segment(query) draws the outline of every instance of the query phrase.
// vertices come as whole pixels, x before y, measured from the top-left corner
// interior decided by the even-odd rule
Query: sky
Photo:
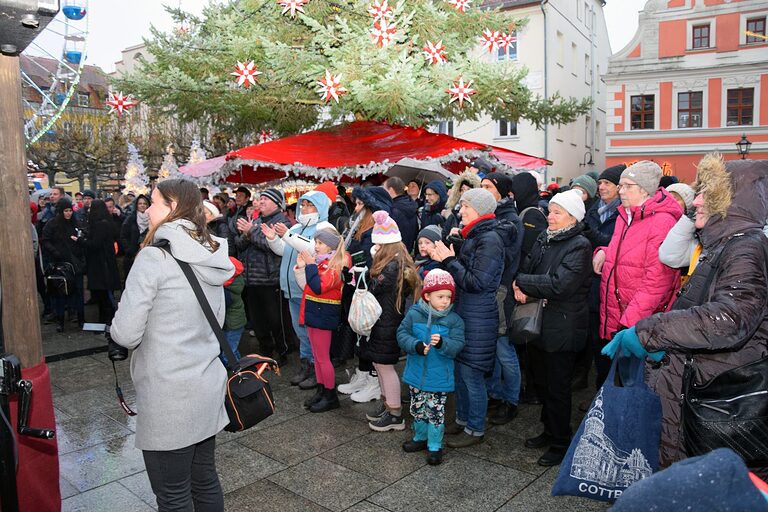
[[[114,71],[114,63],[121,58],[121,50],[142,42],[142,37],[148,36],[150,24],[165,31],[171,30],[173,26],[172,20],[163,8],[163,3],[175,6],[180,5],[185,10],[198,15],[210,0],[132,0],[128,2],[115,2],[111,0],[89,0],[88,4],[89,30],[87,63],[99,66],[107,73]],[[637,12],[642,9],[647,0],[608,0],[604,9],[612,51],[617,52],[625,46],[635,33],[637,26]],[[63,45],[62,37],[43,34],[35,41],[50,52],[57,55]],[[123,9],[115,8],[122,3]]]

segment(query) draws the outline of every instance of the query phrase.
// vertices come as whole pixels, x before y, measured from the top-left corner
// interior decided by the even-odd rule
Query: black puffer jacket
[[[582,235],[583,225],[579,222],[574,227],[547,240],[547,232],[541,233],[516,279],[517,286],[532,299],[548,299],[544,311],[542,333],[541,339],[537,341],[538,347],[547,352],[572,351],[579,351],[583,349],[586,341],[588,324],[588,308],[586,301],[591,275],[591,246],[588,240]]]
[[[261,224],[265,223],[270,226],[280,223],[290,227],[291,223],[282,211],[278,211],[268,216],[261,215],[256,222],[248,235],[238,234],[235,238],[235,244],[238,250],[239,259],[244,265],[244,276],[247,286],[258,286],[279,285],[281,256],[276,255],[270,248],[266,238],[261,229]]]
[[[400,231],[403,243],[410,253],[413,251],[419,227],[418,220],[418,204],[406,195],[400,195],[393,199],[391,210],[391,217],[396,223]]]
[[[211,234],[218,237],[226,239],[228,243],[228,254],[233,257],[237,255],[237,249],[235,245],[235,237],[229,228],[227,219],[221,216],[209,222],[207,226]]]
[[[586,228],[583,234],[590,242],[593,251],[599,247],[607,247],[611,240],[615,229],[616,220],[619,215],[618,208],[621,204],[616,205],[604,222],[600,220],[599,208],[601,204],[601,200],[597,200],[587,212],[584,221]],[[599,312],[600,298],[600,288],[601,276],[594,274],[588,296],[588,301],[591,312]]]
[[[496,296],[502,278],[504,248],[499,223],[495,218],[486,218],[479,221],[471,227],[465,239],[458,244],[457,256],[446,258],[442,264],[455,280],[457,292],[456,311],[465,322],[466,344],[456,359],[461,363],[484,372],[490,372],[494,364],[499,321],[499,315]]]
[[[662,430],[660,450],[660,465],[665,467],[686,456],[680,429],[682,378],[687,353],[692,353],[697,371],[694,382],[701,384],[728,370],[768,356],[768,289],[766,285],[766,253],[768,242],[761,230],[768,215],[768,161],[734,160],[722,165],[699,165],[697,180],[705,191],[704,200],[708,211],[728,211],[724,217],[718,214],[712,216],[700,233],[703,251],[696,268],[672,306],[672,311],[655,314],[636,323],[636,333],[648,352],[663,350],[667,354],[661,365],[646,365],[646,382],[662,399]],[[720,209],[709,201],[716,195],[728,195],[727,184],[730,180],[732,193],[720,202]],[[719,262],[709,287],[705,291],[706,280],[719,253]]]
[[[382,308],[382,313],[378,321],[374,325],[368,338],[362,338],[360,342],[360,357],[379,364],[395,364],[399,361],[400,349],[397,340],[397,330],[404,317],[406,306],[406,297],[412,291],[408,283],[409,279],[404,280],[400,310],[399,312],[396,307],[398,277],[403,271],[395,260],[384,267],[381,274],[376,277],[367,277],[370,292],[374,295]]]

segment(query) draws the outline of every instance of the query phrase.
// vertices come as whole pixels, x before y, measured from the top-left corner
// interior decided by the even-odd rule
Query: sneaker
[[[405,429],[405,422],[402,416],[396,416],[387,411],[383,415],[376,420],[369,422],[369,426],[373,431],[384,432],[392,430],[398,430],[400,431]]]
[[[366,418],[370,421],[375,421],[379,419],[386,411],[386,406],[384,401],[380,401],[366,414]]]
[[[255,331],[253,330],[249,330],[249,336],[252,337],[256,337]]]
[[[361,389],[357,391],[350,396],[351,400],[358,403],[366,403],[378,399],[381,395],[381,390],[379,385],[378,378],[366,374],[365,379],[365,386]]]
[[[484,440],[484,435],[475,436],[462,432],[461,434],[455,437],[447,442],[447,446],[451,448],[463,448],[472,446],[477,444],[481,444]]]
[[[349,383],[337,386],[337,392],[344,394],[352,394],[360,390],[365,386],[366,382],[365,375],[366,377],[367,372],[364,372],[358,369],[355,369],[355,372],[350,379]]]

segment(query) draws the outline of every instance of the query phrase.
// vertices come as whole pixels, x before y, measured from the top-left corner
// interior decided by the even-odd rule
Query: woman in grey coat
[[[148,210],[150,227],[146,240],[152,244],[141,249],[137,255],[111,328],[112,340],[134,351],[131,361],[131,375],[136,391],[136,402],[138,409],[135,444],[143,453],[148,476],[160,511],[191,510],[193,505],[196,511],[223,511],[223,498],[214,462],[215,436],[228,422],[224,401],[227,373],[219,358],[219,344],[189,284],[177,262],[162,249],[153,245],[167,242],[173,256],[190,264],[220,324],[225,316],[223,284],[235,271],[229,259],[226,240],[211,236],[207,230],[199,191],[191,182],[173,179],[160,182],[152,194],[152,205]]]

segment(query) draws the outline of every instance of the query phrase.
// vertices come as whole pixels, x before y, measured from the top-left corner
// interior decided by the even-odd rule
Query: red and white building
[[[768,13],[768,3],[764,0],[649,0],[640,14],[637,33],[628,45],[609,59],[608,71],[604,77],[608,94],[607,109],[606,166],[646,159],[654,160],[661,165],[665,173],[675,175],[685,182],[693,181],[696,164],[706,152],[719,151],[728,159],[739,158],[736,145],[744,133],[752,144],[748,158],[768,160],[768,42],[765,38]]]

